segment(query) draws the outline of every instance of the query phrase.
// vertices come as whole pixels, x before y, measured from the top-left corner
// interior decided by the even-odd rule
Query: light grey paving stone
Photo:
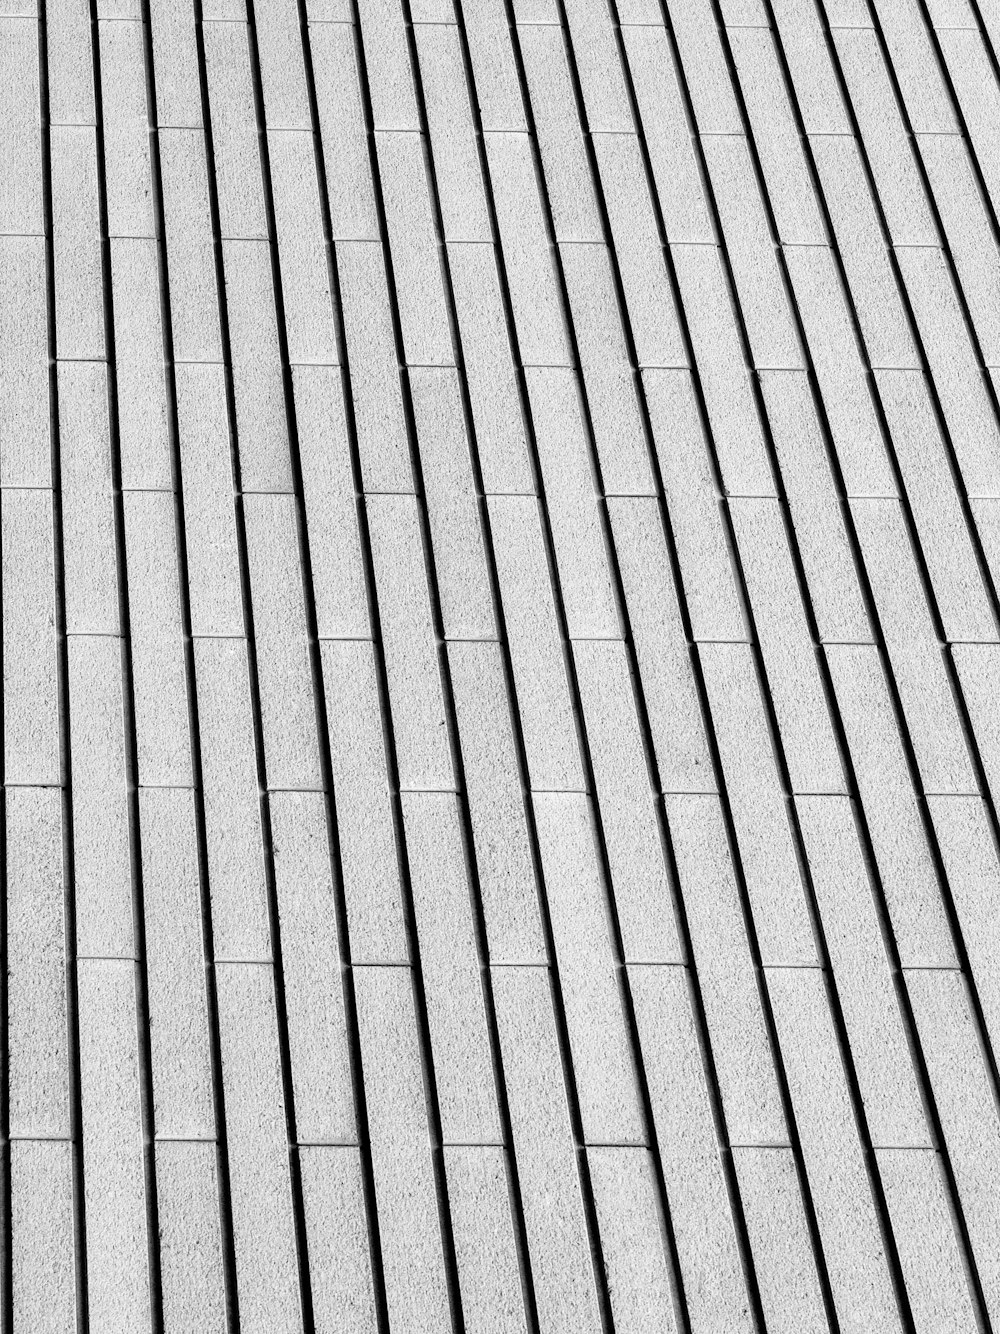
[[[928,0],[928,13],[933,27],[937,29],[964,28],[975,29],[976,26],[967,0]]]
[[[291,470],[269,246],[261,241],[225,241],[223,246],[237,440],[242,491],[292,491]]]
[[[205,58],[214,150],[213,165],[217,191],[221,233],[222,238],[264,238],[266,234],[265,210],[247,30],[243,22],[208,23],[204,30]]]
[[[156,1146],[156,1183],[164,1330],[169,1331],[189,1331],[193,1334],[214,1334],[225,1325],[225,1287],[217,1185],[216,1146],[210,1143],[158,1142]]]
[[[150,17],[156,92],[155,114],[158,127],[195,127],[202,125],[202,111],[194,10],[181,6],[150,6]]]
[[[162,130],[158,135],[160,155],[168,279],[170,286],[171,324],[173,354],[177,361],[222,361],[214,246],[210,213],[204,139],[198,130]]]
[[[446,638],[490,639],[496,635],[480,517],[466,431],[458,372],[448,368],[420,368],[414,368],[409,375],[410,387],[433,550],[444,634]]]
[[[734,30],[738,31],[741,27],[768,27],[767,16],[762,0],[722,0],[721,11],[722,21],[728,31]]]
[[[70,1136],[69,1063],[66,1006],[65,914],[61,798],[57,789],[10,788],[6,795],[6,864],[9,1114],[10,1133],[15,1136]]]
[[[354,976],[386,1294],[390,1327],[430,1334],[450,1324],[447,1289],[434,1178],[410,970],[406,968],[355,968]]]
[[[439,195],[445,240],[488,242],[492,240],[489,215],[480,166],[469,91],[467,87],[462,47],[457,27],[449,25],[417,25],[415,33],[436,182]]]
[[[529,136],[519,133],[486,133],[485,138],[490,177],[521,359],[524,365],[566,365],[571,359],[535,175]]]
[[[126,492],[123,498],[128,585],[134,720],[138,762],[137,781],[143,785],[175,784],[188,786],[193,781],[184,652],[184,635],[175,538],[175,509],[173,496],[159,492]]]
[[[170,443],[168,430],[163,338],[161,325],[157,241],[140,239],[113,239],[110,244],[113,297],[119,445],[123,488],[137,487],[168,490],[172,488]]]
[[[706,136],[703,146],[737,292],[739,307],[746,330],[755,367],[802,367],[804,362],[762,200],[754,174],[754,166],[746,139],[740,135]]]
[[[71,763],[73,779],[73,819],[77,946],[80,955],[132,958],[134,951],[122,687],[121,640],[108,636],[71,636],[68,645]]]
[[[498,1027],[512,1123],[539,1326],[555,1334],[596,1334],[601,1328],[593,1265],[580,1190],[577,1159],[572,1139],[547,972],[540,968],[493,969],[493,983]]]
[[[884,501],[853,501],[852,512],[901,703],[916,754],[924,790],[931,793],[973,793],[978,790],[942,654],[929,611],[899,505]]]
[[[556,0],[515,0],[514,9],[514,16],[516,24],[520,26],[535,25],[559,25],[559,13]]]
[[[52,509],[50,493],[40,490],[14,490],[5,488],[0,499],[0,548],[2,559],[4,749],[5,783],[59,783],[61,772],[59,748],[58,695],[56,657]]]
[[[614,499],[608,505],[647,716],[658,769],[660,789],[665,792],[713,791],[715,784],[690,655],[678,609],[676,591],[667,551],[659,506],[655,500],[642,498]]]
[[[284,131],[267,136],[274,202],[289,360],[293,363],[312,362],[335,364],[339,361],[327,256],[322,229],[312,134],[306,131]]]
[[[899,249],[898,257],[919,331],[944,412],[945,419],[968,492],[973,495],[1000,495],[1000,430],[941,251],[927,248]]]
[[[311,124],[297,5],[294,0],[280,0],[268,6],[267,21],[256,25],[265,123],[268,129],[311,130]]]
[[[437,643],[432,619],[427,575],[416,499],[406,496],[369,496],[366,500],[376,589],[378,593],[389,697],[400,789],[453,789],[455,785],[443,699]]]
[[[969,1004],[964,978],[958,971],[922,970],[907,972],[906,981],[936,1103],[990,1320],[995,1320],[1000,1312],[1000,1250],[998,1246],[998,1221],[995,1207],[1000,1130],[996,1107]]]
[[[987,366],[1000,365],[1000,257],[982,194],[973,172],[966,145],[959,136],[925,135],[918,139],[920,152],[942,220],[983,358]]]
[[[595,777],[595,782],[625,960],[632,962],[678,962],[682,959],[673,916],[669,882],[640,731],[625,648],[621,642],[595,641],[576,643],[573,652]]]
[[[377,1328],[366,1222],[362,1175],[358,1152],[355,1148],[315,1146],[299,1149],[313,1313],[316,1331],[328,1334],[373,1334]]]
[[[349,361],[354,415],[365,491],[412,492],[413,487],[395,341],[392,326],[384,261],[380,244],[348,243],[337,246],[338,269],[342,290],[346,346]]]
[[[242,639],[195,639],[194,646],[204,795],[207,856],[215,952],[218,959],[261,959],[271,957],[266,900],[255,747],[250,706],[246,645]]]
[[[847,1328],[890,1330],[901,1328],[889,1269],[841,1057],[827,1003],[821,971],[814,969],[769,969],[767,979],[771,1002],[836,1312]]]
[[[910,1148],[927,1145],[930,1141],[873,898],[873,893],[850,801],[842,797],[797,797],[796,804],[814,889],[872,1143]]]
[[[47,56],[50,93],[50,116],[52,125],[94,124],[95,114],[91,37],[91,12],[87,0],[59,0],[46,13]]]
[[[312,589],[319,637],[367,638],[369,632],[366,583],[362,561],[357,499],[351,465],[350,448],[345,417],[343,383],[340,370],[326,367],[294,367],[293,376],[298,438],[312,576]]]
[[[816,953],[785,801],[772,748],[751,649],[748,645],[706,644],[699,651],[745,879],[763,964],[813,964]]]
[[[844,792],[844,777],[810,631],[788,544],[778,501],[739,498],[728,502],[767,677],[792,787],[795,792]]]
[[[405,793],[402,799],[403,817],[443,1137],[444,1143],[500,1143],[502,1138],[492,1070],[467,864],[456,796],[449,793]]]
[[[89,1317],[94,1327],[111,1330],[149,1327],[150,1304],[140,1087],[137,1044],[135,966],[131,960],[83,959],[78,964],[78,987],[84,1188]]]
[[[487,494],[506,493],[533,494],[535,487],[528,455],[523,415],[494,254],[493,246],[450,244],[447,250],[463,358],[484,490]]]
[[[688,321],[710,425],[726,491],[731,494],[774,495],[774,486],[729,290],[718,249],[713,246],[674,245],[673,252],[685,314]]]
[[[728,37],[773,213],[778,239],[783,244],[825,244],[827,236],[776,51],[774,37],[765,24],[760,27],[730,28]]]
[[[180,365],[175,370],[191,624],[193,634],[243,634],[243,620],[236,536],[232,471],[224,373],[220,365]]]
[[[333,239],[378,239],[379,235],[367,137],[361,99],[354,30],[350,24],[311,25],[309,36],[313,64],[318,114]]]
[[[208,0],[204,8],[203,17],[204,21],[217,21],[221,22],[232,21],[245,21],[247,16],[245,0]]]
[[[734,1150],[735,1165],[767,1330],[791,1334],[806,1330],[821,1331],[828,1327],[791,1149],[767,1147]]]
[[[11,1211],[9,1241],[11,1259],[13,1324],[16,1329],[46,1329],[55,1334],[71,1334],[77,1327],[74,1251],[72,1149],[68,1142],[42,1141],[14,1141],[10,1148]]]
[[[585,1142],[607,1144],[643,1144],[647,1138],[636,1095],[633,1065],[622,1006],[616,962],[589,799],[583,794],[544,793],[535,795],[534,806],[543,872],[559,970]]]
[[[997,626],[984,585],[924,377],[919,372],[881,371],[875,377],[907,491],[924,558],[928,566],[933,591],[948,640],[997,640]]]
[[[865,151],[891,239],[894,244],[938,244],[937,232],[917,166],[913,149],[875,32],[866,24],[835,30],[833,40],[853,108],[863,138]]]
[[[570,639],[622,637],[600,514],[600,502],[588,452],[587,437],[575,372],[560,368],[531,368],[527,373],[528,391],[552,531],[553,544]]]
[[[604,131],[633,132],[635,128],[615,38],[616,23],[603,7],[590,5],[589,0],[569,0],[565,6],[569,27],[569,34],[583,99],[587,128],[593,133]]]
[[[509,1198],[504,1150],[498,1147],[461,1146],[444,1148],[444,1156],[465,1327],[487,1334],[516,1334],[527,1329]]]
[[[323,794],[282,792],[272,795],[270,806],[275,882],[281,933],[283,976],[298,1141],[306,1143],[345,1140],[356,1138],[348,1042],[341,975],[341,961]]]
[[[794,372],[765,372],[759,377],[799,554],[804,568],[808,593],[821,641],[871,642],[872,634],[846,529],[843,507],[826,452],[813,396],[806,374]]]
[[[202,930],[199,867],[194,797],[190,790],[146,788],[139,791],[139,825],[141,840],[150,1034],[156,1134],[160,1136],[213,1139],[215,1128]]]
[[[667,240],[671,242],[712,242],[715,237],[680,89],[671,48],[665,31],[657,20],[656,25],[622,29],[622,37],[634,86],[637,105],[650,159],[654,183],[663,217]]]
[[[662,14],[658,4],[654,4],[652,0],[619,0],[616,6],[619,22],[623,27],[627,25],[658,25],[662,23]]]
[[[317,722],[310,667],[310,652],[299,558],[299,540],[295,499],[289,496],[244,496],[249,581],[252,601],[266,773],[268,788],[320,788],[322,784],[317,735]]]
[[[934,868],[909,775],[877,649],[866,646],[829,646],[826,651],[828,662],[901,962],[904,967],[955,967],[955,957]]]
[[[869,363],[874,367],[919,368],[920,364],[866,179],[857,144],[851,136],[817,136],[812,143],[812,151],[831,218],[858,322],[866,345]]]
[[[365,0],[359,5],[360,35],[370,91],[373,129],[420,130],[420,125],[410,66],[406,31],[401,0]]]
[[[670,1276],[666,1259],[649,1152],[639,1148],[590,1148],[587,1154],[615,1327],[624,1334],[668,1334],[676,1328]]]
[[[895,485],[833,256],[828,247],[794,247],[785,249],[785,259],[802,320],[823,403],[842,473],[847,495],[896,495]]]
[[[754,1327],[721,1165],[711,1106],[691,1007],[686,970],[674,967],[632,967],[629,972],[641,1048],[688,1311],[694,1329],[751,1331]]]
[[[666,7],[673,27],[679,55],[686,74],[698,133],[702,135],[711,134],[742,133],[743,128],[733,88],[727,68],[719,32],[709,0],[696,0],[692,3],[680,3],[676,0],[669,0]]]
[[[53,249],[57,355],[61,358],[104,358],[105,352],[104,308],[95,131],[91,127],[52,125],[50,143],[52,181]]]
[[[0,304],[0,344],[5,350],[0,362],[0,485],[48,486],[50,482],[50,429],[48,385],[47,282],[45,268],[45,244],[42,238],[0,236],[0,285],[6,296]]]
[[[227,1140],[236,1276],[241,1324],[245,1327],[291,1334],[301,1328],[300,1303],[285,1110],[282,1087],[272,969],[265,963],[216,963],[216,979],[223,1083],[225,1092]]]
[[[0,149],[0,233],[43,234],[41,139],[38,70],[38,25],[15,18],[0,18],[0,121],[5,127]]]
[[[475,90],[473,98],[478,104],[483,130],[525,129],[525,117],[506,15],[504,11],[486,0],[469,0],[462,6]]]
[[[397,963],[408,957],[380,708],[372,645],[366,642],[339,641],[321,645],[334,794],[351,949],[354,963]]]
[[[491,963],[545,963],[546,957],[541,932],[535,878],[508,704],[501,651],[494,643],[450,643],[448,655],[462,757],[464,784],[470,812],[478,885],[482,904]]]
[[[61,363],[58,371],[66,620],[68,633],[117,633],[119,626],[118,591],[112,487],[111,447],[109,434],[107,374],[102,362]]]
[[[824,37],[820,15],[812,0],[776,0],[772,12],[806,133],[850,134],[851,128]]]
[[[527,497],[492,497],[488,503],[501,598],[511,656],[516,703],[523,729],[530,784],[534,790],[585,790],[585,785],[562,646],[558,634],[537,502]]]
[[[660,237],[637,138],[634,134],[599,134],[592,138],[598,164],[638,367],[686,366],[687,358],[665,265]]]
[[[558,241],[602,241],[603,233],[583,135],[584,128],[578,117],[563,30],[557,25],[519,27],[517,37],[523,61],[542,162],[543,187],[552,211],[554,233]]]
[[[564,245],[560,247],[594,438],[605,493],[653,494],[644,428],[636,395],[637,381],[625,340],[609,255],[605,245]],[[540,414],[533,398],[537,435]]]
[[[102,96],[103,152],[106,177],[108,234],[113,237],[154,237],[152,189],[144,61],[144,42],[141,22],[99,22]]]
[[[997,148],[994,130],[1000,105],[1000,93],[983,38],[977,30],[943,30],[937,34],[949,74],[953,82],[958,104],[981,169],[987,191],[995,207],[1000,206],[1000,153]],[[923,124],[922,120],[914,125],[915,130],[933,128]]]
[[[877,1161],[915,1327],[920,1331],[972,1328],[977,1322],[942,1178],[939,1153],[929,1148],[919,1152],[885,1149],[878,1151]]]
[[[1000,980],[993,965],[994,944],[1000,920],[1000,866],[985,804],[977,797],[932,797],[928,801],[935,832],[991,1043],[996,1048],[1000,1043]]]
[[[679,894],[684,907],[709,1030],[729,1136],[736,1145],[786,1144],[788,1139],[748,936],[730,854],[721,806],[716,796],[686,795],[667,797],[665,803],[679,883]]]
[[[721,504],[692,377],[687,371],[644,372],[643,382],[663,484],[670,526],[677,549],[681,579],[695,640],[743,640],[747,635],[723,523]]]
[[[411,133],[381,133],[376,136],[380,172],[405,360],[409,365],[452,365],[455,359],[445,301],[442,270],[422,137]]]

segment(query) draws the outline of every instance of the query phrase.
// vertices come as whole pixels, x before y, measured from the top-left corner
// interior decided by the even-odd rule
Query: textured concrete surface
[[[997,0],[0,0],[0,863],[0,1334],[992,1334],[1000,1325],[1000,12]]]

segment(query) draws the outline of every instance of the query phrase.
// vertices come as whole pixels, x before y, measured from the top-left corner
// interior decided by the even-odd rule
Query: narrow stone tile
[[[0,124],[5,128],[0,144],[0,233],[43,235],[44,229],[42,198],[42,175],[38,64],[38,30],[36,25],[3,16],[0,20]]]
[[[498,1147],[461,1146],[444,1148],[450,1207],[455,1235],[460,1290],[466,1324],[487,1334],[523,1334],[526,1324],[508,1190],[505,1151]]]
[[[158,1142],[156,1146],[156,1185],[164,1324],[167,1329],[182,1328],[194,1334],[209,1334],[223,1326],[225,1318],[225,1288],[220,1227],[216,1160],[217,1148],[213,1143]]]
[[[377,1328],[359,1152],[354,1147],[300,1147],[299,1154],[314,1317],[317,1330],[341,1330],[345,1334],[374,1334]]]
[[[272,0],[267,9],[266,21],[255,23],[258,47],[265,122],[268,129],[310,130],[311,126],[297,4],[292,0]]]
[[[103,154],[106,177],[108,233],[113,237],[154,237],[154,226],[142,26],[137,22],[100,22],[99,27],[102,92]]]
[[[54,1334],[71,1334],[77,1327],[76,1281],[73,1236],[72,1148],[68,1142],[14,1141],[10,1150],[11,1211],[10,1240],[14,1322],[21,1328],[46,1328]]]
[[[316,96],[333,241],[345,239],[378,240],[379,235],[367,137],[363,118],[354,28],[346,23],[312,24],[309,35],[316,89]]]
[[[363,43],[372,107],[373,125],[376,130],[393,129],[419,130],[419,122],[408,53],[406,32],[400,0],[363,0],[359,5],[360,19],[360,35]]]
[[[222,238],[261,239],[266,237],[263,185],[256,127],[247,28],[244,22],[209,23],[204,30],[205,59],[214,151],[214,166]]]
[[[207,168],[203,136],[197,129],[170,129],[158,133],[162,187],[173,353],[177,361],[222,361],[222,345],[219,320],[215,259],[209,204]]]
[[[51,482],[50,413],[48,395],[48,366],[47,299],[44,240],[40,237],[0,236],[0,283],[6,299],[0,303],[0,344],[5,350],[0,362],[0,483],[4,486],[49,486]]]

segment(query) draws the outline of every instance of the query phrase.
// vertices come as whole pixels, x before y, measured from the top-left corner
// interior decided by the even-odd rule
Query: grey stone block
[[[113,237],[154,237],[151,187],[151,174],[142,27],[137,21],[121,22],[99,23],[102,91],[104,164],[106,176],[108,234]]]
[[[217,1149],[213,1143],[160,1142],[156,1146],[156,1181],[164,1329],[179,1334],[181,1330],[196,1334],[214,1334],[225,1327],[225,1290],[220,1229],[216,1159]]]
[[[314,1319],[317,1334],[373,1334],[377,1330],[361,1170],[357,1150],[345,1147],[307,1147],[299,1151]]]
[[[70,1136],[69,1069],[66,999],[65,895],[60,794],[54,789],[10,789],[6,799],[6,853],[9,1122],[11,1135]]]
[[[461,1297],[466,1327],[487,1334],[521,1334],[526,1328],[520,1273],[509,1200],[505,1149],[497,1147],[460,1146],[444,1149],[449,1203],[454,1230]]]
[[[815,948],[784,795],[780,784],[751,651],[746,645],[710,644],[699,649],[746,884],[758,938],[763,964],[811,964],[815,959]]]
[[[94,125],[95,111],[92,60],[90,7],[86,0],[60,0],[46,14],[51,121],[53,125]]]
[[[472,470],[458,373],[450,368],[417,368],[410,372],[409,379],[442,618],[445,638],[492,639],[496,635],[480,514]]]
[[[493,969],[494,997],[525,1218],[525,1226],[540,1327],[555,1334],[596,1334],[601,1328],[592,1257],[581,1198],[577,1159],[571,1134],[547,972],[540,968]]]
[[[61,358],[102,359],[105,355],[104,305],[95,132],[90,126],[51,126],[50,155],[52,178],[53,245],[57,356]]]
[[[269,788],[313,789],[321,786],[317,726],[299,554],[299,538],[295,499],[290,496],[244,496],[249,578],[252,599],[267,783]]]
[[[113,239],[111,249],[119,444],[123,488],[172,489],[170,441],[168,431],[163,337],[161,325],[156,240]]]
[[[187,785],[193,782],[180,594],[176,552],[174,499],[164,492],[128,492],[123,497],[128,582],[133,690],[139,783],[145,785],[172,784]]]
[[[270,802],[275,881],[281,934],[283,977],[298,1142],[350,1141],[356,1138],[352,1084],[344,1004],[336,910],[323,795],[316,793],[277,793]]]
[[[806,134],[849,134],[851,129],[825,41],[819,12],[810,0],[778,0],[773,6],[773,14],[788,66],[794,92],[798,100]]]
[[[264,201],[246,23],[211,22],[204,29],[205,58],[214,150],[214,166],[222,238],[260,239],[266,236]]]
[[[400,0],[364,0],[360,5],[360,34],[368,76],[372,106],[373,127],[377,130],[419,130],[420,126],[410,66],[406,32]]]
[[[177,361],[222,361],[214,249],[209,204],[207,174],[203,136],[196,130],[162,130],[158,136],[160,155],[168,277],[170,293],[173,354]]]
[[[589,4],[587,0],[568,0],[566,7],[570,37],[582,92],[587,126],[591,132],[611,131],[634,132],[634,126],[628,96],[615,40],[615,25],[607,11]]]
[[[383,735],[383,724],[371,643],[343,641],[323,644],[322,655],[334,794],[352,955],[355,962],[398,963],[408,958]]]
[[[215,1134],[215,1114],[212,1083],[194,798],[190,791],[146,788],[139,792],[139,826],[141,839],[149,1018],[156,1134],[167,1137],[212,1139]]]
[[[620,638],[621,632],[601,519],[600,502],[589,452],[586,427],[575,372],[561,368],[532,368],[527,374],[529,396],[549,514],[559,581],[570,638]]]
[[[265,21],[256,25],[265,121],[268,130],[279,129],[311,130],[311,124],[299,23],[298,7],[294,0],[270,0]]]
[[[333,240],[356,239],[377,240],[379,235],[369,157],[368,141],[363,118],[353,26],[334,23],[311,26],[309,37],[313,60],[317,105],[325,168]]]
[[[0,123],[4,128],[0,149],[0,233],[42,235],[44,228],[42,205],[41,139],[39,109],[38,58],[38,27],[18,18],[2,17],[0,21]]]
[[[67,632],[116,634],[119,628],[118,587],[113,500],[107,374],[103,362],[61,363],[58,372],[66,613]]]
[[[583,794],[548,793],[535,795],[534,806],[546,892],[551,917],[585,1142],[635,1145],[645,1143],[646,1134],[636,1095],[632,1060],[622,1006],[618,975],[589,799]]]
[[[673,916],[668,876],[655,811],[655,800],[648,774],[624,645],[619,642],[595,641],[574,644],[574,656],[596,783],[596,790],[626,962],[678,962],[681,957]]]
[[[53,1334],[70,1334],[77,1329],[76,1279],[73,1238],[72,1177],[71,1144],[48,1141],[14,1141],[10,1149],[11,1214],[9,1243],[11,1260],[13,1318],[15,1329],[47,1329]]]
[[[458,31],[454,26],[433,24],[416,26],[415,34],[428,122],[435,175],[440,201],[444,238],[450,242],[463,241],[491,242],[492,235],[474,128],[472,110]]]
[[[47,491],[4,489],[0,503],[0,546],[3,569],[3,670],[5,783],[59,783],[61,775],[56,656],[52,510],[51,497]]]
[[[545,955],[540,926],[536,884],[510,719],[502,659],[498,646],[486,643],[451,643],[448,652],[467,797],[471,819],[477,878],[482,901],[491,963],[544,963]]]
[[[488,0],[469,0],[463,6],[472,71],[483,130],[525,129],[525,119],[506,15]]]
[[[562,644],[557,634],[554,607],[536,500],[526,497],[490,497],[489,510],[507,638],[509,642],[517,706],[523,731],[531,787],[535,790],[583,790],[585,786]]]
[[[194,12],[182,7],[150,6],[150,13],[156,92],[156,120],[158,127],[195,127],[203,124]]]
[[[378,593],[390,708],[401,789],[454,789],[454,779],[440,673],[439,650],[431,617],[430,591],[415,498],[407,496],[369,496],[366,503],[368,515],[376,589]]]
[[[741,133],[743,128],[722,48],[719,32],[709,0],[696,0],[692,3],[680,3],[676,0],[668,0],[667,8],[674,31],[680,59],[687,75],[697,131],[700,135]]]
[[[906,109],[915,132],[955,133],[957,128],[953,107],[927,30],[917,4],[912,0],[890,5],[881,0],[877,0],[875,8]]]
[[[4,486],[50,486],[50,418],[48,394],[48,362],[47,293],[45,269],[45,246],[42,238],[0,236],[0,285],[6,296],[0,304],[0,342],[5,350],[0,362],[0,483]]]
[[[195,639],[194,649],[201,745],[209,884],[211,896],[215,954],[222,959],[271,957],[266,901],[254,732],[250,708],[249,684],[245,642],[240,639]]]

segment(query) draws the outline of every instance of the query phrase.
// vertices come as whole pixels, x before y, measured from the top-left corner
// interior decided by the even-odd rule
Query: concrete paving
[[[981,1334],[1000,1330],[1000,402],[1000,4],[995,0],[0,0],[0,495],[4,912],[0,921],[0,1330],[24,1334]]]

